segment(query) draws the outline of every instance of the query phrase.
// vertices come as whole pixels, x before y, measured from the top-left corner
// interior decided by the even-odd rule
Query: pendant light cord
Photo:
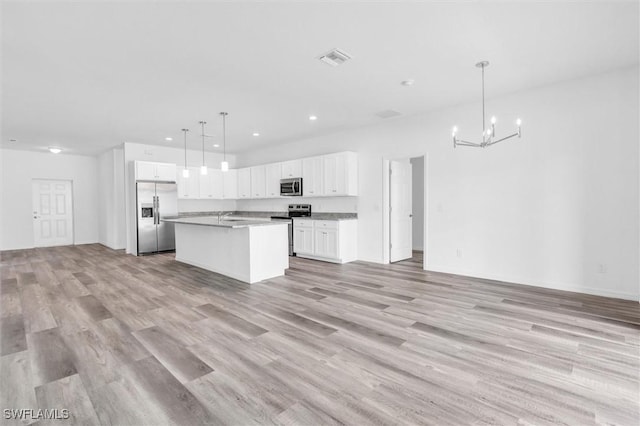
[[[228,113],[224,112],[219,113],[222,115],[223,119],[223,161],[226,161],[226,117]]]
[[[204,125],[207,123],[204,121],[200,121],[201,126],[202,130],[202,165],[205,166],[205,136]]]
[[[184,134],[184,164],[185,170],[187,167],[187,132],[190,130],[186,129],[182,129],[182,130]]]
[[[485,118],[485,90],[484,77],[485,65],[483,65],[482,68],[482,119],[483,123],[482,126],[483,142],[485,139],[485,127],[486,123]]]

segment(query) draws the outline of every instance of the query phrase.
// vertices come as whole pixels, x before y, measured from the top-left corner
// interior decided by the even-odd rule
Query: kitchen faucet
[[[232,214],[234,212],[225,212],[221,211],[217,213],[218,218],[218,222],[219,222],[225,217]]]

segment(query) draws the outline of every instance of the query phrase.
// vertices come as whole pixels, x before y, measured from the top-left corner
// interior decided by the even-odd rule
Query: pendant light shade
[[[221,117],[222,115],[223,121],[223,160],[221,163],[221,171],[226,173],[229,169],[229,165],[227,161],[226,160],[226,116],[229,114],[226,112],[220,112]]]
[[[200,169],[201,176],[202,175],[207,175],[207,168],[205,162],[205,153],[204,149],[205,141],[205,131],[204,127],[206,123],[205,121],[200,121],[201,127],[202,147],[202,165]]]
[[[189,171],[187,167],[187,133],[190,129],[182,129],[182,130],[184,134],[184,168],[182,174],[183,178],[189,178]]]

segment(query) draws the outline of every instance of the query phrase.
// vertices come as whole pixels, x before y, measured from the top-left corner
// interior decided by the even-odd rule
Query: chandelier
[[[484,70],[490,63],[487,61],[481,61],[475,65],[482,70],[482,119],[483,123],[482,142],[473,142],[462,140],[457,137],[458,128],[454,125],[452,133],[453,143],[454,149],[458,146],[466,146],[480,148],[484,148],[517,136],[517,137],[521,138],[521,121],[519,117],[516,122],[517,128],[517,132],[514,133],[499,139],[497,138],[495,129],[496,117],[492,115],[490,122],[490,126],[486,128],[485,109]]]

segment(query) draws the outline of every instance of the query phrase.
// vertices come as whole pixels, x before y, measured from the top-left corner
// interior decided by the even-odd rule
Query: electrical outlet
[[[604,274],[607,273],[607,265],[605,264],[598,264],[598,273]]]
[[[463,253],[462,249],[458,248],[456,251],[456,254],[458,258],[462,258],[463,257]]]

